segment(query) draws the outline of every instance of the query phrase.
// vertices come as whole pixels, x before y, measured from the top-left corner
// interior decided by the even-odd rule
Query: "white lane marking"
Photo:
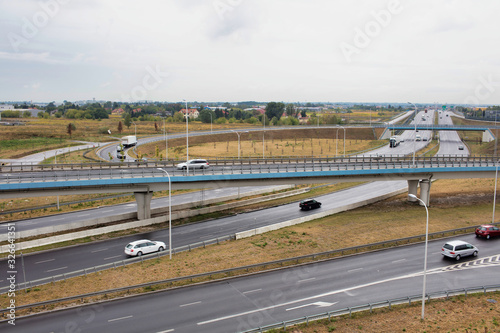
[[[315,295],[301,299],[296,300],[266,307],[226,316],[213,319],[197,323],[198,327],[199,326],[212,323],[224,320],[246,315],[271,309],[288,305],[332,295],[342,293],[347,293],[347,292],[372,286],[380,284],[404,279],[417,277],[423,275],[423,272],[418,272],[414,273],[373,282],[338,290],[335,290],[321,294]],[[450,272],[448,269],[448,271],[443,268],[438,268],[433,271],[431,270],[427,271],[427,275],[434,274],[438,274]],[[477,265],[468,267],[468,269],[477,268],[487,268],[492,266],[485,266]],[[500,259],[500,255],[495,255],[499,257]]]
[[[260,288],[261,289],[256,289],[243,292],[241,293],[244,294],[255,292],[263,290]]]
[[[79,214],[79,216],[88,216],[91,214],[89,213],[85,214]]]
[[[180,305],[179,307],[184,307],[194,305],[199,304],[202,302],[200,301],[196,302]]]
[[[37,264],[48,262],[53,261],[56,259],[54,258],[55,259],[51,259],[40,261],[34,263]]]
[[[392,263],[397,263],[402,262],[407,260],[405,259],[402,259],[398,260],[392,261]]]
[[[108,322],[110,322],[126,319],[131,318],[133,317],[131,314],[130,316],[122,317],[108,320]]]
[[[58,219],[55,218],[50,219],[53,221],[63,220],[65,218],[56,218]]]
[[[57,268],[55,269],[48,270],[45,272],[50,272],[58,270],[66,269],[68,267],[66,266],[64,267]]]
[[[121,257],[121,255],[117,255],[117,256],[108,257],[103,259],[103,260],[107,260],[119,257]]]
[[[348,272],[353,272],[358,271],[364,269],[362,268],[358,268],[354,269],[348,270]]]
[[[162,332],[156,332],[159,333],[167,333],[176,331],[173,329],[168,329],[170,330],[160,331]]]
[[[415,273],[397,277],[387,279],[369,283],[347,288],[343,289],[335,290],[321,294],[319,294],[308,297],[287,302],[266,307],[262,308],[225,316],[197,323],[198,327],[199,326],[216,322],[233,318],[267,310],[306,301],[328,296],[349,291],[363,288],[368,287],[379,284],[384,283],[390,282],[403,279],[415,277],[424,273],[420,272],[419,273]]]
[[[331,303],[325,302],[314,302],[316,303],[312,303],[299,306],[287,309],[285,310],[288,311],[294,310],[296,309],[303,308],[309,306],[326,307],[328,307],[337,304],[338,302]]]
[[[90,252],[93,253],[104,251],[108,249],[109,248],[102,248],[104,249],[100,249],[92,251]]]
[[[309,281],[317,279],[314,277],[313,278],[303,279],[304,280],[299,280],[298,283],[306,282]]]

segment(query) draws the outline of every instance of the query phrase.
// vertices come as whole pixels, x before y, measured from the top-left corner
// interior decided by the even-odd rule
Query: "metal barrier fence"
[[[332,317],[346,315],[352,316],[352,313],[370,310],[370,314],[375,308],[387,307],[391,308],[392,305],[404,304],[406,303],[411,304],[412,301],[422,301],[422,294],[416,295],[398,298],[360,305],[322,313],[298,318],[291,320],[264,326],[240,332],[241,333],[252,333],[265,332],[269,330],[283,329],[285,332],[286,329],[296,325],[325,319],[331,320]],[[480,286],[442,291],[430,293],[426,293],[426,298],[428,302],[432,299],[443,298],[447,299],[451,296],[461,295],[463,294],[467,297],[468,293],[474,293],[482,292],[485,294],[489,291],[500,291],[500,285],[489,285],[487,286]]]
[[[89,274],[108,269],[120,267],[150,259],[157,258],[164,256],[169,255],[168,249],[163,251],[131,258],[125,259],[107,264],[99,265],[66,273],[56,275],[40,279],[18,283],[16,289],[17,290],[22,290],[28,288],[32,288],[35,286],[58,281],[65,280],[69,278],[83,275],[87,276]],[[172,249],[172,254],[174,254],[186,251],[190,251],[193,249],[219,243],[228,240],[235,239],[235,235],[229,235],[223,236],[217,238],[177,247]],[[0,288],[0,293],[9,290],[9,286]]]
[[[167,284],[175,282],[192,280],[196,278],[210,277],[214,275],[231,273],[239,271],[248,271],[251,269],[264,269],[271,266],[282,266],[286,263],[294,263],[296,264],[308,262],[322,258],[326,260],[332,257],[347,254],[357,253],[420,242],[425,241],[425,234],[415,236],[375,243],[340,249],[284,259],[268,262],[238,267],[212,272],[205,273],[152,282],[131,286],[80,295],[17,307],[19,309],[51,304],[71,300],[76,300],[88,297],[108,294],[162,284]],[[138,262],[142,262],[145,259],[152,259],[167,255],[169,251],[164,251],[151,254],[79,270],[54,276],[18,284],[17,290],[21,290],[27,288],[31,288],[37,285],[63,280],[72,277],[94,273],[104,269],[115,268]],[[234,239],[236,235],[229,235],[214,239],[183,246],[173,249],[173,254],[212,244],[217,244],[222,241]],[[429,239],[436,239],[445,237],[456,234],[461,234],[474,231],[476,227],[474,226],[433,233],[429,234]],[[2,287],[0,292],[5,292],[10,287]],[[6,312],[4,308],[0,313]]]
[[[414,167],[412,158],[404,157],[395,157],[374,156],[370,157],[355,157],[324,159],[309,159],[295,160],[276,159],[271,163],[264,164],[241,161],[237,164],[232,161],[219,161],[219,166],[232,166],[228,169],[211,167],[202,169],[189,169],[189,175],[223,175],[248,174],[303,172],[330,171],[373,170],[428,168],[451,168],[496,167],[499,163],[491,158],[477,157],[450,156],[444,157],[419,157],[415,162]],[[156,162],[147,164],[147,168],[128,167],[125,171],[122,167],[117,170],[115,164],[102,165],[98,168],[70,169],[59,170],[51,173],[39,171],[30,173],[20,172],[4,173],[0,179],[0,183],[23,183],[105,179],[123,179],[153,177],[165,177],[164,173],[155,168],[165,167],[164,163]],[[171,177],[188,175],[186,170],[178,170],[174,169],[169,171]],[[43,171],[51,171],[56,169],[46,169]]]

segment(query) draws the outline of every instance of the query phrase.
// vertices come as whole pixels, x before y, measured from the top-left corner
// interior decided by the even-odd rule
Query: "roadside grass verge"
[[[351,317],[345,315],[306,324],[302,324],[287,328],[286,332],[299,333],[322,333],[333,332],[340,333],[363,332],[480,332],[488,333],[500,331],[500,292],[492,292],[487,294],[471,294],[452,297],[448,299],[436,299],[426,303],[425,310],[425,320],[421,321],[421,302],[414,302],[410,305],[405,304],[393,306],[390,309],[386,307],[373,310],[354,313]],[[285,332],[282,330],[272,330],[268,333]]]
[[[38,286],[28,293],[19,291],[16,295],[16,304],[27,304],[52,299],[150,282],[231,268],[360,245],[419,235],[425,232],[425,212],[422,207],[407,202],[404,194],[365,207],[245,239],[227,242],[174,255],[171,261],[165,257],[127,266],[69,279],[53,284]],[[491,188],[491,180],[478,180],[473,184],[468,184],[465,180],[458,184],[444,179],[433,184],[437,203],[431,205],[429,212],[429,233],[481,224],[491,219],[491,196],[485,196],[484,192],[476,192],[478,185],[483,189]],[[3,307],[7,306],[8,300],[7,294],[1,294],[0,303]],[[360,237],[359,230],[367,230],[362,237]]]

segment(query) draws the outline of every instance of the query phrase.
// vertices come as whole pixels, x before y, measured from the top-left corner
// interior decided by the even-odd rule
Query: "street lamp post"
[[[428,237],[428,229],[429,219],[428,208],[424,201],[419,198],[415,195],[413,194],[409,194],[408,196],[421,202],[424,206],[426,210],[426,233],[425,244],[424,265],[423,285],[422,302],[422,308],[421,317],[422,321],[424,319],[425,309],[425,303],[426,285],[426,281],[427,259]]]
[[[167,174],[169,185],[169,254],[171,260],[172,258],[172,238],[171,229],[172,231],[171,224],[171,181],[169,173],[165,170],[161,168],[156,168],[159,170],[165,172],[166,176]]]
[[[136,124],[133,120],[132,123],[134,124],[135,132],[135,136],[137,136],[136,131]]]
[[[264,112],[263,117],[263,122],[264,126],[263,133],[263,160],[265,157],[265,141],[264,137],[265,129],[266,116]]]
[[[58,212],[60,208],[60,204],[59,195],[57,195],[57,208]],[[54,158],[55,156],[55,164],[57,164],[57,154],[59,151],[60,150],[56,150],[55,154]]]
[[[234,130],[231,130],[231,132],[233,132],[237,134],[238,138],[238,159],[240,159],[240,137],[241,133],[248,133],[248,131],[244,131],[240,133]]]
[[[344,147],[343,154],[344,152],[343,156],[345,156],[345,128],[343,126],[337,125],[336,140],[336,157],[338,154],[338,131],[341,127],[343,129],[344,133]]]
[[[495,182],[494,193],[493,208],[492,219],[492,223],[496,222],[495,221],[495,214],[496,198],[497,188],[498,170],[498,164],[496,165]]]
[[[189,114],[186,100],[182,100],[185,101],[186,109],[186,149],[187,153],[186,162],[186,171],[187,171],[186,175],[189,175],[189,162],[188,164],[189,158],[189,153],[188,134],[188,124]]]
[[[415,131],[415,135],[413,147],[414,148],[413,155],[413,166],[415,169],[415,162],[416,146],[416,142],[417,124],[417,108],[414,103],[408,102],[408,104],[413,105],[415,110],[414,119]]]
[[[163,118],[163,124],[164,134],[166,149],[166,161],[168,161],[168,149],[167,136],[167,132],[165,122],[165,118]]]

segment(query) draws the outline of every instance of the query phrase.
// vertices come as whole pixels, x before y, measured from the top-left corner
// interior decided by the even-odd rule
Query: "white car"
[[[189,166],[189,169],[201,169],[208,168],[209,166],[209,164],[207,160],[203,159],[193,159],[186,162],[177,164],[176,167],[177,169],[184,170],[188,168]]]
[[[150,253],[163,251],[166,247],[165,243],[160,241],[140,240],[129,243],[125,248],[125,254],[129,256],[139,256]]]
[[[478,250],[475,246],[463,241],[459,240],[453,240],[455,241],[450,241],[444,244],[441,251],[442,255],[446,257],[454,258],[459,261],[461,257],[472,256],[476,257],[478,254]]]

